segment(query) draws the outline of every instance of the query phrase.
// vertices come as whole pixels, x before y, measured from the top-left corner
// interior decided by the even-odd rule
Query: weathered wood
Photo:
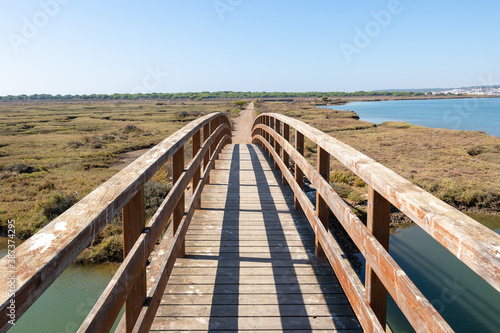
[[[203,126],[203,145],[206,145],[207,143],[207,139],[209,138],[210,134],[210,123],[208,123]],[[205,170],[209,162],[210,157],[210,153],[211,152],[207,151],[204,157],[203,164],[203,173]],[[207,181],[210,182],[209,178],[209,174],[208,176],[207,175],[208,179]]]
[[[32,237],[16,248],[17,291],[15,296],[16,302],[16,319],[20,317],[51,284],[74,260],[90,243],[103,228],[144,185],[174,153],[177,149],[185,144],[195,132],[214,117],[223,117],[225,123],[229,129],[229,120],[222,113],[213,113],[194,121],[176,132],[133,162],[46,226]],[[8,327],[5,312],[13,296],[8,294],[8,287],[1,287],[0,292],[0,332],[4,332]],[[7,256],[0,261],[0,276],[3,284],[7,283],[9,275],[9,262]]]
[[[279,163],[282,171],[285,175],[291,188],[299,201],[301,206],[322,246],[327,258],[330,262],[353,309],[356,314],[359,321],[365,331],[374,332],[384,332],[383,328],[379,324],[373,311],[367,302],[362,284],[350,265],[345,258],[343,251],[331,235],[327,232],[315,211],[310,201],[302,190],[295,181],[293,176],[284,166],[283,162],[279,159]],[[288,144],[282,142],[283,149],[287,149],[287,151],[295,162],[300,164],[302,160],[295,156],[293,148]],[[261,137],[254,134],[254,140],[258,140],[265,145],[270,145]],[[315,174],[324,181],[325,180],[314,171],[310,176],[305,172],[306,176],[314,183],[314,177],[309,178]],[[306,162],[300,167],[304,170],[308,166],[312,168],[301,155],[299,156]],[[275,132],[267,128],[268,133],[272,136]],[[279,139],[276,134],[275,138]]]
[[[199,131],[193,135],[192,140],[192,156],[195,156],[200,149],[201,145],[201,132]],[[192,190],[194,194],[194,192],[200,180],[201,174],[201,165],[197,167],[197,168],[194,175],[193,174],[192,185]],[[200,201],[196,202],[197,207],[200,207]]]
[[[391,295],[410,322],[418,330],[425,330],[449,332],[453,331],[430,303],[420,292],[404,272],[358,218],[354,214],[347,205],[330,186],[305,159],[302,155],[298,154],[290,144],[283,142],[273,130],[267,129],[270,135],[281,141],[283,148],[287,150],[292,158],[300,167],[311,181],[316,189],[325,200],[332,211],[339,220],[379,277]],[[255,139],[265,144],[259,136],[254,136]],[[357,295],[367,303],[365,295]],[[315,225],[314,230],[318,236],[318,230]],[[321,237],[325,236],[328,242],[328,236],[319,234]],[[305,204],[311,204],[307,199]],[[298,190],[293,187],[296,194]],[[310,220],[312,218],[306,214]],[[337,275],[341,274],[336,271]]]
[[[204,209],[195,212],[185,239],[195,236],[200,237],[215,236],[209,241],[186,242],[187,259],[178,259],[171,274],[151,331],[180,328],[185,331],[202,328],[193,323],[190,316],[195,316],[200,320],[206,317],[207,325],[217,325],[217,331],[226,331],[231,327],[230,323],[248,319],[254,322],[253,330],[265,331],[278,326],[259,319],[264,316],[284,323],[283,329],[293,325],[312,332],[316,321],[321,316],[323,330],[332,329],[341,324],[335,318],[343,318],[350,323],[349,329],[359,327],[330,267],[325,265],[325,261],[314,260],[312,243],[304,243],[301,238],[302,230],[309,228],[308,235],[313,235],[303,215],[289,210],[278,213],[271,204],[273,199],[282,203],[277,191],[272,197],[263,196],[265,201],[253,200],[246,205],[246,197],[241,192],[239,197],[228,195],[231,191],[221,189],[237,186],[241,189],[251,185],[253,193],[259,188],[268,188],[268,183],[279,184],[277,176],[270,171],[273,166],[261,160],[264,176],[251,177],[242,170],[258,169],[257,161],[246,152],[248,147],[239,148],[239,168],[217,160],[218,166],[212,174],[212,183],[206,186],[204,190],[210,200],[203,203]],[[261,225],[248,226],[246,221],[250,216],[255,222],[255,215],[260,215]],[[289,242],[285,234],[295,228],[296,244]],[[227,176],[230,172],[239,173],[238,182]],[[212,207],[221,207],[220,201],[226,201],[226,210]],[[234,305],[238,305],[238,318],[231,319],[235,314]],[[234,154],[222,153],[222,159]],[[280,241],[273,241],[273,235],[279,236]],[[242,210],[251,209],[248,213],[241,215]],[[252,147],[261,157],[262,151]],[[237,238],[227,237],[233,233],[237,234]],[[291,191],[287,190],[287,196],[292,199]],[[305,322],[297,326],[301,317]],[[262,239],[257,242],[251,239]],[[241,239],[248,236],[247,241]],[[343,329],[348,326],[338,326]]]
[[[383,197],[376,192],[373,188],[369,187],[368,193],[367,228],[384,248],[387,252],[389,248],[390,211],[391,207],[390,203]],[[377,316],[381,325],[385,329],[386,325],[387,303],[387,290],[376,274],[371,268],[368,260],[366,264],[365,287],[366,295],[368,302]]]
[[[299,154],[304,155],[304,135],[298,131],[296,131],[295,136],[295,148]],[[295,180],[301,190],[303,189],[303,173],[299,166],[295,163],[295,168],[294,172],[295,176]],[[297,211],[298,210],[300,209],[300,205],[299,201],[295,195],[294,203],[294,207]]]
[[[285,123],[283,123],[283,136],[284,140],[289,141],[290,129],[289,125]],[[284,163],[288,168],[289,164],[289,156],[287,152],[283,149],[282,150],[282,158]],[[286,185],[286,179],[282,174],[282,185]]]
[[[203,157],[209,148],[211,143],[217,138],[219,133],[223,132],[228,136],[230,132],[227,125],[221,125],[212,134],[207,141],[207,143],[193,158],[180,178],[174,184],[171,190],[156,212],[151,219],[134,246],[127,255],[123,263],[115,274],[96,304],[89,314],[80,328],[79,332],[92,332],[101,330],[104,331],[109,330],[112,326],[105,326],[102,324],[111,325],[121,309],[126,296],[130,291],[141,272],[141,267],[138,263],[145,261],[151,252],[166,224],[169,217],[172,213],[186,187],[193,176],[196,169],[201,163]],[[174,228],[172,224],[167,232]]]
[[[317,148],[317,170],[318,174],[322,177],[328,182],[329,180],[329,175],[330,161],[329,154],[319,146]],[[327,204],[318,191],[316,193],[316,214],[326,230],[328,230],[328,224],[329,210]],[[315,245],[315,253],[318,258],[324,257],[325,255],[324,251],[321,246],[317,237],[316,236]]]
[[[274,126],[275,126],[274,129],[278,135],[281,135],[281,122],[278,120],[276,120]],[[279,143],[276,141],[274,141],[274,149],[277,154],[281,159],[281,155]],[[278,164],[277,164],[275,160],[274,165],[274,170],[279,170]]]
[[[161,295],[162,295],[176,260],[184,252],[184,241],[186,233],[195,210],[195,203],[201,197],[201,192],[207,181],[207,176],[211,169],[216,157],[226,142],[230,142],[231,138],[231,133],[226,133],[222,138],[212,153],[208,167],[204,172],[203,177],[199,183],[194,193],[188,206],[188,212],[182,219],[174,235],[172,240],[168,240],[169,247],[163,256],[164,260],[159,261],[161,265],[155,278],[155,280],[147,294],[149,302],[143,306],[140,315],[132,332],[146,332],[150,329],[154,316],[161,301]]]
[[[177,182],[180,177],[184,171],[184,148],[182,147],[175,153],[172,159],[173,183]],[[176,234],[177,230],[185,212],[185,193],[182,193],[173,213],[173,217],[172,221],[173,225],[173,234],[172,236]],[[185,253],[185,246],[183,242],[180,246],[179,257],[183,257]]]
[[[498,291],[500,291],[500,252],[500,236],[493,231],[410,182],[384,166],[349,146],[314,128],[300,121],[278,114],[267,114],[268,117],[273,117],[295,128],[324,149],[372,187],[393,205],[409,217],[431,236],[485,280]]]
[[[124,207],[122,210],[123,232],[124,259],[130,251],[141,234],[145,226],[145,212],[144,189],[142,188]],[[125,332],[131,332],[146,298],[146,258],[142,258],[145,259],[137,265],[140,271],[139,276],[132,289],[126,298],[125,307]],[[114,324],[114,319],[111,319],[109,325]]]

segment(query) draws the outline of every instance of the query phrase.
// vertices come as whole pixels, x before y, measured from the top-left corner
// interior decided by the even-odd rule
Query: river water
[[[354,111],[359,115],[361,120],[379,124],[386,121],[405,121],[412,124],[434,128],[443,128],[459,130],[476,131],[483,131],[488,134],[500,137],[500,98],[467,98],[465,99],[449,99],[415,100],[378,101],[368,102],[354,102],[343,105],[327,106],[323,107],[338,110],[347,110]]]
[[[9,333],[45,332],[56,333],[76,332],[113,276],[119,265],[105,264],[107,265],[71,265],[60,276],[34,304],[17,322],[9,331]],[[0,258],[6,254],[7,243],[7,239],[0,237]]]
[[[471,332],[498,333],[500,328],[500,294],[492,287],[438,243],[417,225],[412,225],[406,228],[398,228],[392,231],[390,238],[389,253],[429,301],[456,332]],[[391,298],[388,304],[388,315],[387,320],[393,332],[415,332]],[[500,216],[476,214],[470,216],[500,234]],[[363,266],[359,277],[364,281],[364,259],[360,256]]]

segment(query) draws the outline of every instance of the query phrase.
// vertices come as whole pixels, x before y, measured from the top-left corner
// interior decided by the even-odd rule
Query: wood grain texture
[[[408,320],[417,331],[434,332],[453,332],[451,328],[429,301],[422,294],[405,273],[373,235],[332,188],[326,180],[308,163],[306,159],[272,129],[268,127],[263,129],[268,132],[269,136],[280,142],[313,185],[345,229],[382,282]],[[373,318],[373,311],[369,305],[364,293],[357,288],[352,288],[360,281],[355,275],[341,271],[338,265],[338,245],[331,235],[327,234],[323,226],[318,224],[319,220],[304,193],[298,188],[296,183],[290,183],[291,187],[298,198],[321,244],[324,248],[329,247],[331,254],[327,256],[341,282],[350,300],[365,330],[372,330],[369,326],[375,325],[381,327],[377,319]],[[258,135],[254,135],[254,139],[265,145],[270,145],[264,138]],[[282,162],[280,166],[283,173],[288,173]],[[262,128],[262,125],[256,125],[255,128]],[[291,173],[288,178],[293,179]],[[346,265],[345,269],[350,269]]]
[[[150,332],[187,331],[231,332],[242,330],[265,332],[290,331],[362,331],[360,326],[328,262],[314,257],[314,235],[305,216],[293,209],[293,195],[290,189],[282,186],[281,174],[274,172],[274,163],[268,161],[263,150],[256,145],[228,145],[220,154],[211,173],[211,183],[206,185],[202,194],[201,209],[196,210],[186,234],[186,256],[176,260]]]
[[[498,291],[500,291],[500,236],[493,231],[405,179],[391,170],[342,142],[298,120],[287,117],[283,115],[268,113],[265,117],[278,119],[296,129],[320,146],[358,176],[397,208],[409,217],[431,236],[474,271]],[[259,124],[259,116],[254,123]]]
[[[229,119],[221,113],[214,113],[200,118],[187,125],[173,134],[118,173],[42,229],[16,249],[17,288],[16,293],[16,318],[20,317],[91,242],[95,237],[105,226],[177,150],[185,144],[191,137],[195,133],[214,118],[219,118],[229,127]],[[9,263],[6,257],[0,260],[0,277],[1,281],[0,296],[0,332],[4,332],[10,327],[7,323],[6,308],[13,296],[8,294],[7,280],[9,272]]]

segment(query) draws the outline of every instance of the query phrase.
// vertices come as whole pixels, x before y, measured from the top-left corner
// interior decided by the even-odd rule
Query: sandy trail
[[[241,111],[239,117],[235,119],[235,124],[234,129],[232,135],[232,144],[251,144],[251,131],[253,122],[255,117],[255,113],[254,102],[251,102],[246,109]]]

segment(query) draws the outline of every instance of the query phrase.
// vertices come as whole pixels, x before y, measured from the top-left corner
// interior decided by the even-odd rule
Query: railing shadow
[[[221,327],[238,329],[239,281],[240,272],[239,253],[236,253],[234,258],[235,266],[223,266],[219,263],[216,273],[208,332],[219,331]],[[235,201],[237,202],[235,207],[239,208],[241,199],[240,194],[240,152],[239,145],[235,145],[233,151],[231,160],[226,198],[226,202]],[[223,249],[230,244],[235,247],[239,247],[239,228],[237,223],[234,223],[234,213],[230,210],[224,210],[219,251],[219,258],[224,256]],[[229,225],[231,228],[231,233],[224,232]],[[231,281],[227,280],[229,276]]]
[[[282,226],[276,205],[275,205],[271,190],[267,183],[261,184],[257,183],[257,189],[262,207],[264,204],[270,209],[263,209],[262,214],[266,231],[270,253],[271,261],[279,308],[282,327],[283,330],[300,329],[306,331],[311,330],[311,325],[307,316],[307,311],[304,300],[299,287],[294,297],[296,301],[291,314],[288,300],[286,299],[290,297],[290,286],[299,286],[299,281],[293,263],[293,258],[288,246],[285,233]],[[247,145],[251,157],[251,161],[257,182],[261,179],[267,179],[264,170],[253,145]],[[281,271],[283,267],[276,264],[276,260],[285,260],[290,262],[290,266],[285,275]],[[278,237],[273,241],[270,236],[271,234]],[[289,209],[293,209],[293,204],[288,203]],[[309,258],[312,255],[308,253]]]

